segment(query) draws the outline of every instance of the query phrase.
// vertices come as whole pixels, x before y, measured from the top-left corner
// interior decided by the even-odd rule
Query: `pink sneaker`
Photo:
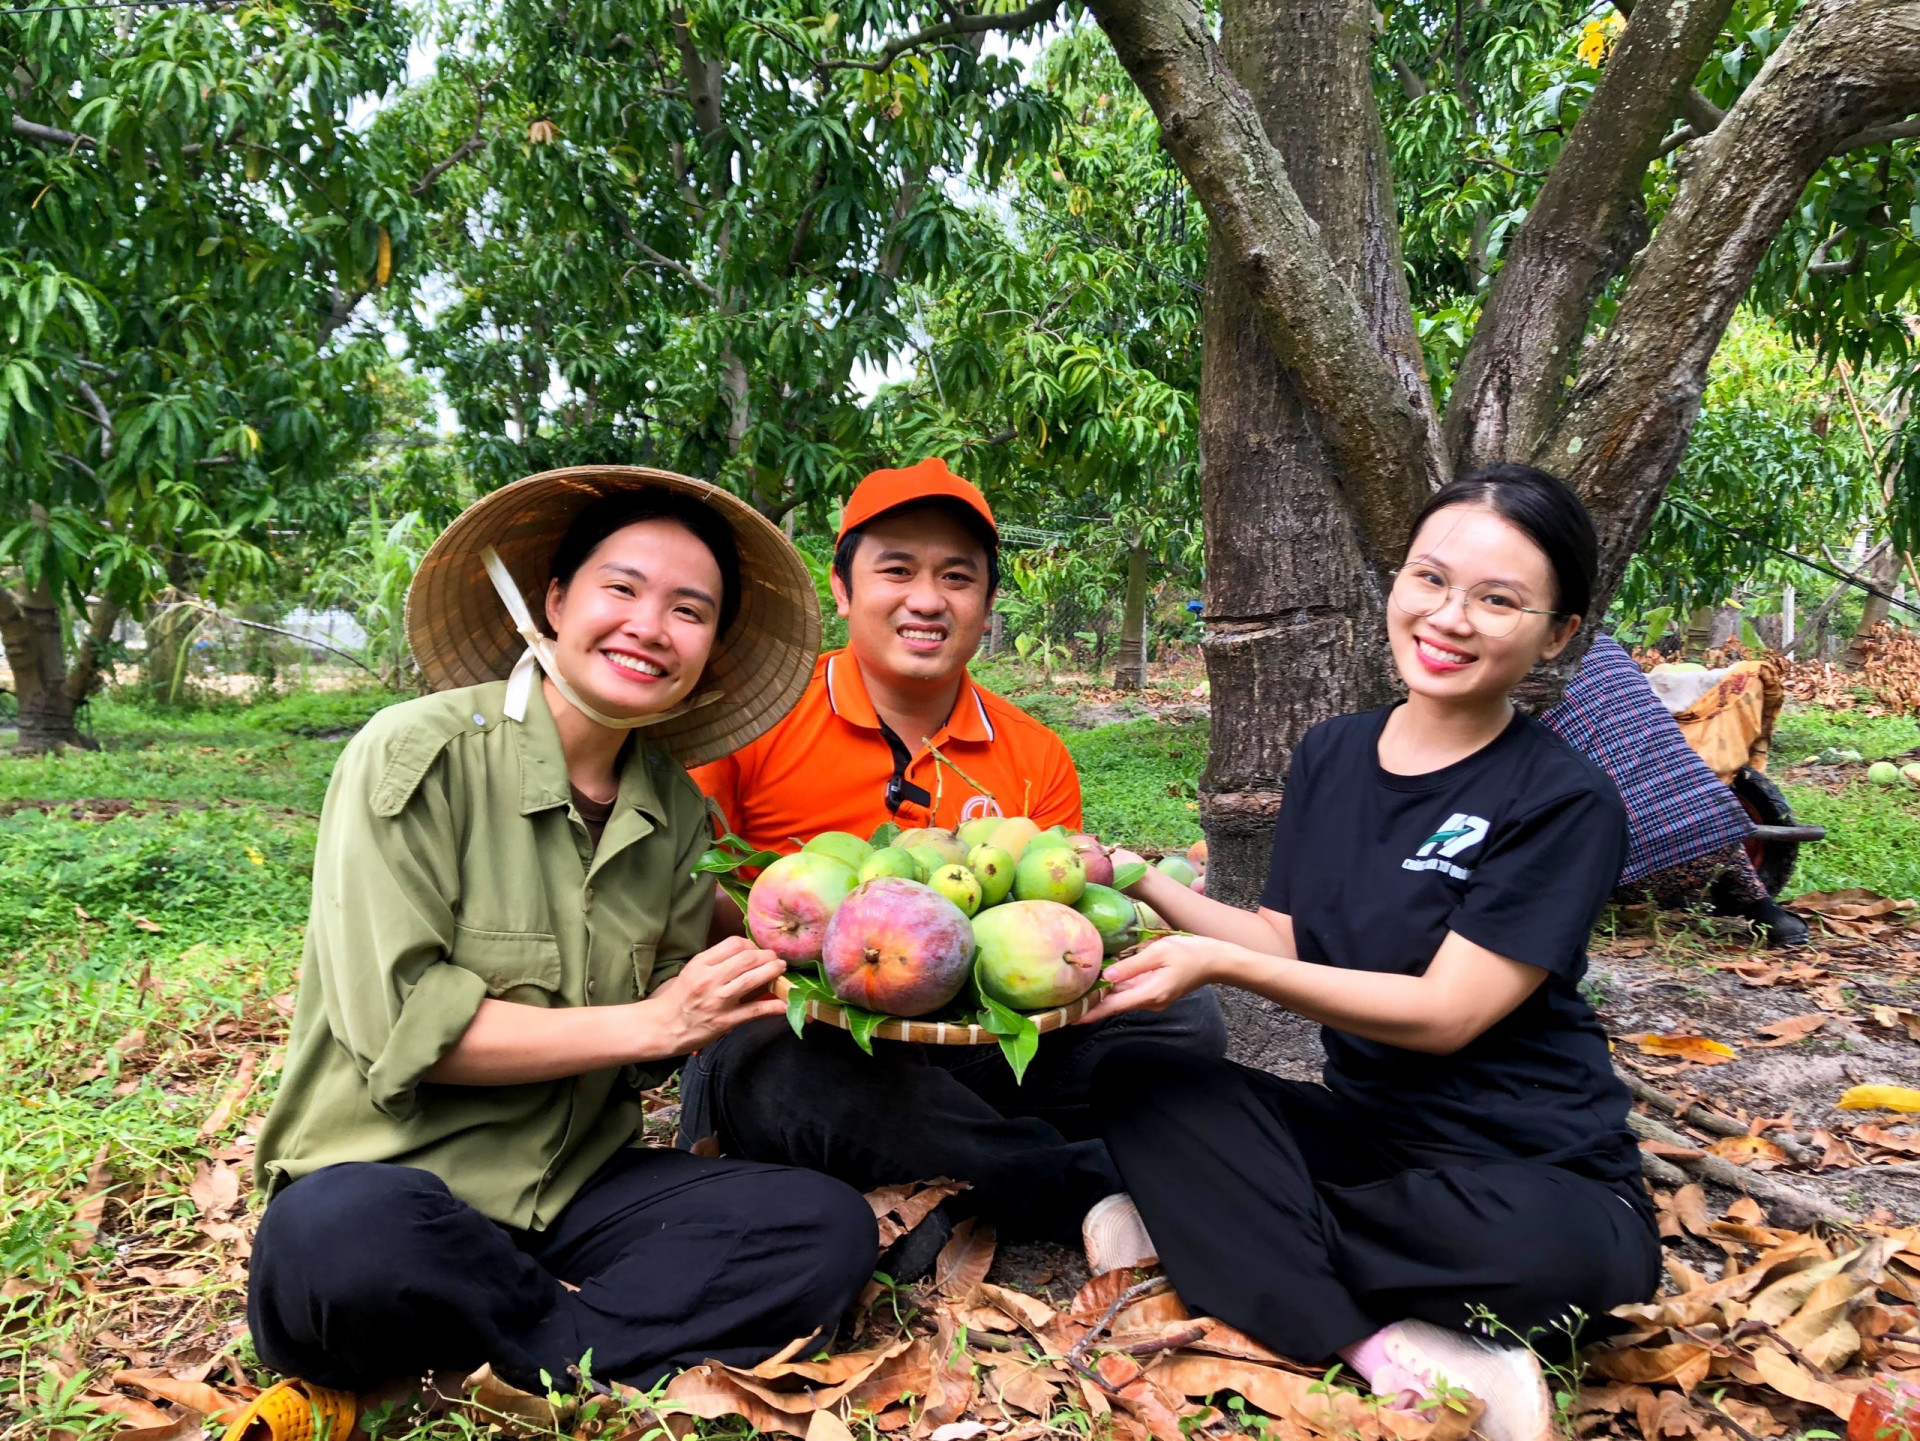
[[[1127,1193],[1115,1193],[1104,1198],[1091,1207],[1083,1221],[1083,1241],[1090,1277],[1111,1271],[1145,1265],[1158,1261],[1157,1253],[1136,1207]]]
[[[1444,1387],[1468,1392],[1486,1406],[1474,1432],[1488,1441],[1555,1441],[1552,1401],[1538,1359],[1524,1347],[1500,1346],[1486,1340],[1417,1320],[1405,1320],[1389,1326],[1379,1333],[1389,1365],[1370,1385],[1377,1395],[1400,1391],[1406,1382],[1423,1400],[1432,1401]]]

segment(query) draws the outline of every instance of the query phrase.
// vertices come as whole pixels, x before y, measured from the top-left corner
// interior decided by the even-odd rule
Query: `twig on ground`
[[[1808,1218],[1819,1218],[1849,1226],[1857,1225],[1861,1218],[1801,1188],[1787,1184],[1763,1173],[1746,1170],[1710,1153],[1694,1159],[1682,1160],[1677,1164],[1698,1176],[1726,1188],[1749,1195],[1756,1200],[1797,1212],[1791,1224],[1804,1224]],[[1629,1112],[1628,1125],[1641,1137],[1684,1149],[1689,1147],[1686,1138],[1650,1118]]]
[[[1129,1305],[1167,1288],[1171,1284],[1165,1275],[1157,1275],[1130,1287],[1118,1296],[1092,1328],[1069,1348],[1065,1359],[1077,1369],[1084,1369],[1085,1358],[1092,1346],[1106,1331],[1116,1316]]]
[[[1701,1106],[1683,1101],[1658,1090],[1630,1072],[1619,1070],[1620,1075],[1635,1098],[1702,1130],[1724,1137],[1743,1137],[1750,1134],[1747,1126],[1731,1117],[1719,1115]],[[1798,1165],[1816,1165],[1820,1158],[1818,1152],[1790,1138],[1775,1135],[1770,1138]]]

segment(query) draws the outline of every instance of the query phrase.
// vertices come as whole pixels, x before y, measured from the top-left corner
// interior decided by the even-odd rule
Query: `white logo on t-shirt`
[[[968,799],[961,811],[960,822],[964,823],[977,819],[992,817],[1000,817],[1002,813],[996,799],[989,795],[976,794]]]
[[[1439,870],[1457,879],[1465,880],[1472,874],[1471,869],[1454,864],[1451,859],[1483,841],[1489,832],[1489,822],[1484,818],[1464,813],[1455,813],[1418,848],[1415,857],[1402,861],[1403,869],[1415,871]]]

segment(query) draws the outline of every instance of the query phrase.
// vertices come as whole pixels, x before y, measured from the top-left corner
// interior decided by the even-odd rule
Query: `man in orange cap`
[[[830,581],[839,612],[849,623],[849,645],[819,658],[810,687],[792,713],[757,742],[693,773],[698,785],[717,802],[735,832],[758,848],[785,852],[829,829],[868,835],[889,819],[906,828],[934,826],[951,829],[979,817],[1029,815],[1041,826],[1081,826],[1081,791],[1072,760],[1058,736],[1018,708],[975,684],[966,670],[988,623],[999,571],[997,528],[985,496],[936,457],[909,467],[872,472],[858,486],[844,509]]]
[[[856,488],[843,513],[830,582],[850,643],[821,657],[804,697],[779,725],[740,751],[692,773],[738,834],[757,847],[787,852],[826,830],[869,836],[883,823],[949,828],[983,816],[1026,814],[1044,826],[1081,827],[1081,787],[1061,738],[1024,712],[974,683],[966,670],[986,628],[999,574],[997,528],[985,496],[936,457],[905,468],[875,471]],[[1087,1092],[1094,1063],[1117,1041],[1150,1035],[1212,1057],[1224,1054],[1226,1030],[1214,997],[1200,993],[1160,1014],[1132,1013],[1115,1022],[1050,1032],[1019,1086],[996,1047],[928,1047],[880,1041],[864,1056],[845,1033],[814,1025],[798,1039],[783,1020],[743,1027],[696,1056],[682,1075],[684,1144],[715,1134],[727,1156],[808,1166],[861,1188],[944,1176],[970,1184],[886,1257],[882,1268],[903,1281],[926,1268],[960,1216],[979,1212],[998,1222],[1003,1235],[1068,1239],[1091,1204],[1120,1187],[1090,1114]]]

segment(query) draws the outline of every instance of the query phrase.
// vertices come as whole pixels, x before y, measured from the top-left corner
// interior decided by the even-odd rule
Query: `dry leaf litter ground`
[[[1682,916],[1623,913],[1596,942],[1592,991],[1632,1085],[1670,1256],[1664,1295],[1618,1318],[1622,1330],[1555,1374],[1567,1423],[1585,1435],[1752,1439],[1842,1429],[1857,1393],[1920,1362],[1920,1133],[1900,1107],[1920,1108],[1920,928],[1912,904],[1859,893],[1806,897],[1816,944],[1788,954],[1757,951],[1741,926]],[[32,820],[78,820],[100,834],[70,864],[99,863],[114,827],[163,821],[169,904],[108,914],[77,905],[57,944],[37,911],[39,1013],[65,1017],[12,1037],[28,1066],[16,1102],[56,1135],[108,1135],[63,1171],[14,1165],[33,1135],[10,1135],[4,1160],[8,1261],[0,1349],[14,1371],[5,1433],[150,1441],[200,1435],[269,1381],[252,1358],[242,1314],[252,1212],[248,1165],[287,1025],[308,812],[275,803],[277,771],[325,761],[291,748],[238,764],[252,793],[172,808],[92,802],[26,810],[29,841],[52,844]],[[1079,1258],[1055,1247],[997,1247],[986,1228],[962,1228],[927,1282],[907,1289],[874,1284],[836,1338],[804,1340],[757,1368],[697,1367],[646,1397],[598,1386],[567,1401],[518,1394],[489,1375],[430,1377],[365,1401],[368,1434],[415,1438],[491,1434],[643,1438],[783,1433],[818,1441],[898,1433],[914,1441],[1036,1441],[1043,1436],[1359,1438],[1365,1441],[1449,1441],[1470,1431],[1472,1406],[1423,1417],[1381,1410],[1349,1386],[1278,1357],[1218,1321],[1190,1317],[1152,1271],[1087,1278]],[[176,946],[195,914],[177,901],[199,843],[228,859],[201,879],[209,889],[257,880],[265,889],[234,902],[260,925],[229,947]],[[946,1193],[938,1184],[894,1188],[871,1198],[885,1236],[912,1224]],[[671,1091],[649,1098],[649,1141],[666,1144],[678,1118]],[[109,956],[145,958],[102,991]],[[110,1120],[86,1133],[75,1106]]]

